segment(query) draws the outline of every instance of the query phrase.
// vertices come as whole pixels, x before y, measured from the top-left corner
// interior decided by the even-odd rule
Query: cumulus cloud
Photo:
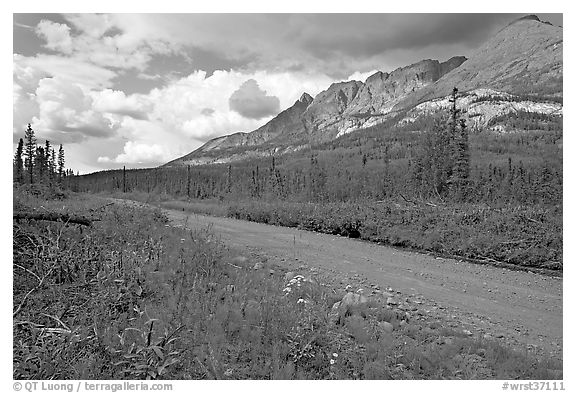
[[[279,112],[280,102],[277,97],[267,95],[266,91],[262,90],[258,85],[257,81],[253,79],[249,79],[240,86],[237,90],[233,92],[229,99],[229,103],[230,109],[245,117],[258,120],[259,119],[277,114]]]
[[[54,77],[72,83],[83,86],[88,89],[97,89],[113,86],[112,80],[117,76],[117,73],[103,67],[82,60],[52,55],[39,54],[35,56],[28,57],[16,54],[13,56],[14,72],[15,78],[18,78],[20,83],[26,83],[29,85],[36,85],[39,79],[47,77]]]
[[[128,116],[140,120],[147,119],[147,112],[151,110],[151,103],[143,96],[135,94],[128,96],[122,91],[107,89],[100,91],[91,93],[91,97],[94,99],[93,106],[94,110],[100,112]]]
[[[65,24],[55,23],[48,20],[42,20],[36,27],[35,32],[46,41],[46,48],[68,54],[72,53],[72,39],[70,35],[70,27]]]
[[[251,131],[259,127],[261,123],[254,119],[249,119],[231,111],[232,112],[216,112],[209,116],[202,116],[193,118],[183,123],[182,130],[185,134],[190,135],[197,141],[205,142],[213,138],[224,135],[240,131]]]
[[[251,131],[262,125],[278,112],[290,106],[305,92],[314,95],[326,88],[333,80],[322,74],[289,73],[287,72],[277,73],[261,71],[250,73],[235,71],[215,71],[209,78],[205,71],[196,71],[186,77],[175,80],[164,87],[154,89],[145,97],[154,104],[149,116],[150,120],[164,124],[166,128],[179,132],[189,138],[201,141],[239,131]],[[249,81],[246,100],[250,100],[255,95],[259,98],[265,97],[264,105],[269,109],[265,117],[253,118],[264,114],[257,107],[250,112],[248,107],[241,107],[230,105],[230,98],[237,91],[247,92],[241,87],[249,80],[257,80],[258,84]],[[266,98],[272,98],[274,102],[273,112]],[[205,108],[209,108],[213,111],[210,116],[206,116]],[[252,117],[243,116],[247,114]]]
[[[169,54],[178,50],[178,44],[170,41],[161,33],[153,34],[154,28],[149,26],[147,34],[143,34],[138,19],[130,15],[123,16],[103,14],[70,14],[65,16],[66,21],[75,28],[76,34],[71,34],[72,30],[68,24],[43,20],[38,23],[35,30],[38,36],[45,41],[45,47],[64,55],[68,58],[91,63],[97,66],[124,69],[136,69],[143,72],[152,58],[155,54]],[[127,25],[126,21],[132,21],[134,26]]]
[[[164,163],[169,160],[171,156],[169,151],[167,151],[165,147],[158,144],[154,144],[150,145],[143,143],[128,141],[124,147],[124,152],[113,158],[105,156],[100,157],[96,160],[100,163],[111,163],[111,162],[119,164],[143,164]]]
[[[105,14],[68,14],[64,16],[75,28],[77,30],[94,38],[99,38],[114,27],[113,15]]]
[[[33,117],[32,125],[39,136],[60,142],[68,142],[75,143],[83,141],[90,137],[103,138],[113,135],[112,123],[101,114],[93,109],[93,101],[79,86],[54,78],[45,78],[40,80],[35,95],[38,106],[38,115]]]

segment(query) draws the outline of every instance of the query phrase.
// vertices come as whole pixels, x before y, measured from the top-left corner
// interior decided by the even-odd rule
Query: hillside
[[[313,144],[328,142],[351,132],[367,128],[388,121],[406,124],[446,108],[450,92],[456,85],[462,94],[461,107],[467,115],[467,121],[473,130],[508,131],[506,116],[524,116],[542,118],[542,124],[557,123],[562,116],[563,29],[540,21],[536,16],[528,16],[513,22],[502,29],[477,50],[469,59],[458,55],[442,63],[437,60],[425,60],[387,73],[378,71],[363,81],[336,82],[313,98],[306,93],[291,107],[282,112],[265,125],[250,133],[237,133],[213,139],[192,153],[166,164],[170,166],[223,163],[295,152]]]
[[[407,97],[393,109],[397,110],[411,108],[424,101],[449,95],[453,87],[457,85],[461,92],[481,88],[489,88],[513,94],[530,94],[540,96],[562,96],[563,64],[563,29],[540,21],[536,16],[528,18],[521,18],[501,30],[481,47],[474,55],[460,67],[436,82]]]

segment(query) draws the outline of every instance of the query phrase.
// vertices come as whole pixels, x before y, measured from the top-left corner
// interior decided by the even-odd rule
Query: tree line
[[[59,145],[58,152],[52,145],[49,140],[46,140],[44,145],[38,145],[35,133],[29,123],[25,131],[24,138],[20,138],[14,155],[13,164],[13,181],[20,184],[46,184],[51,186],[57,184],[62,185],[63,180],[74,175],[73,170],[65,168],[65,152],[62,144]]]

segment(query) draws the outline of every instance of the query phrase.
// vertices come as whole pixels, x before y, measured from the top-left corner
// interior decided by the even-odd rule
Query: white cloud
[[[277,114],[279,111],[279,99],[275,96],[268,95],[266,91],[261,89],[258,85],[257,81],[253,79],[250,79],[245,82],[236,90],[232,94],[229,98],[229,105],[230,109],[238,113],[244,117],[257,120]]]
[[[370,70],[372,71],[365,72],[361,72],[357,71],[352,74],[345,79],[345,81],[349,81],[354,80],[358,81],[365,82],[367,78],[377,72],[379,71],[375,70]]]
[[[38,113],[39,108],[34,93],[28,91],[14,80],[13,87],[13,137],[16,139],[22,137],[26,125],[31,122],[33,117]]]
[[[272,115],[257,120],[244,117],[230,109],[229,99],[247,80],[254,80],[267,95],[279,98],[279,111],[288,108],[305,92],[315,95],[335,80],[323,74],[298,72],[238,71],[215,71],[209,78],[204,71],[195,71],[185,77],[168,81],[165,87],[154,89],[146,94],[130,94],[110,88],[117,73],[81,58],[44,55],[29,57],[14,55],[14,134],[20,135],[26,123],[31,122],[39,138],[48,138],[56,143],[65,143],[81,169],[108,168],[121,164],[137,166],[154,166],[186,154],[198,147],[208,139],[240,131],[249,132],[259,127],[271,119]],[[93,36],[98,36],[105,28],[91,27]],[[91,150],[89,146],[97,146],[97,152]],[[69,162],[70,167],[75,168],[74,162]]]
[[[91,64],[98,67],[111,68],[145,70],[153,55],[174,53],[179,50],[179,44],[167,39],[166,35],[156,30],[151,26],[142,26],[143,19],[135,15],[79,14],[63,15],[75,29],[74,32],[68,24],[57,23],[47,20],[42,20],[34,30],[38,36],[45,41],[45,47],[64,55],[63,60]]]
[[[267,121],[271,119],[271,117],[257,120],[244,117],[233,111],[215,112],[208,116],[203,115],[192,118],[186,121],[182,125],[182,131],[187,135],[198,141],[204,142],[216,137],[240,131],[244,132],[254,130]]]
[[[113,135],[112,123],[101,114],[93,109],[93,100],[89,95],[85,95],[84,91],[76,85],[56,78],[45,78],[40,80],[35,95],[39,110],[37,115],[32,119],[32,125],[39,137],[51,139],[58,143],[69,142],[81,142],[91,137],[104,138]]]
[[[103,14],[69,14],[65,16],[67,20],[73,24],[76,29],[87,35],[96,39],[101,37],[114,26],[113,19],[113,15]]]
[[[151,110],[151,103],[143,96],[136,94],[131,95],[127,97],[123,91],[106,89],[101,91],[93,92],[90,94],[94,101],[93,106],[94,110],[99,112],[130,116],[136,119],[147,119],[147,112]]]
[[[271,115],[258,120],[245,118],[229,108],[229,98],[247,81],[253,79],[268,95],[278,97],[281,111],[293,105],[303,92],[307,92],[313,96],[330,85],[334,80],[321,74],[287,73],[270,73],[263,71],[244,73],[236,71],[216,71],[209,78],[204,71],[196,71],[188,76],[173,82],[161,89],[153,89],[147,97],[153,104],[153,110],[149,117],[175,130],[183,130],[185,135],[197,140],[206,141],[206,139],[240,131],[252,131],[271,119]],[[201,112],[207,107],[213,109],[212,115],[208,117]]]
[[[108,69],[77,59],[51,55],[40,54],[30,57],[15,54],[13,57],[14,65],[14,74],[21,84],[27,84],[35,87],[40,79],[48,77],[55,77],[84,87],[87,89],[95,89],[113,86],[112,80],[117,76],[117,73]]]
[[[150,145],[136,142],[128,141],[124,147],[124,152],[112,159],[106,156],[100,157],[96,160],[100,163],[111,163],[111,162],[119,164],[149,164],[154,163],[158,164],[167,162],[171,157],[170,151],[166,149],[166,147],[159,144],[154,144]]]
[[[70,27],[64,24],[57,23],[47,20],[42,20],[36,27],[35,32],[47,42],[45,46],[49,49],[67,54],[72,53],[72,38],[70,35]]]

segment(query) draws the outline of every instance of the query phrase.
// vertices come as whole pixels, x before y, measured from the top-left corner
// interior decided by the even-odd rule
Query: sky
[[[67,167],[85,173],[106,169],[154,167],[191,152],[210,139],[240,131],[248,132],[256,129],[293,104],[305,92],[314,96],[335,82],[353,79],[363,81],[376,71],[389,71],[426,59],[446,60],[457,55],[470,56],[485,41],[513,20],[527,14],[180,14],[13,14],[13,145],[21,138],[28,123],[32,125],[40,144],[47,139],[54,145],[64,144]],[[536,14],[543,20],[562,26],[562,14]]]

